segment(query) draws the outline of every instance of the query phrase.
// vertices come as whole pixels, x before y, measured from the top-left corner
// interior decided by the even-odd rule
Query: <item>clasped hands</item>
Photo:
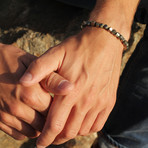
[[[1,65],[0,72],[0,129],[16,139],[24,139],[26,136],[31,138],[38,137],[37,144],[37,148],[43,148],[51,144],[61,144],[79,135],[87,135],[93,132],[97,132],[101,130],[114,106],[116,99],[116,94],[119,78],[122,53],[122,44],[115,38],[111,36],[108,39],[108,32],[101,30],[93,30],[86,29],[78,34],[67,39],[57,46],[49,50],[39,58],[37,58],[13,46],[0,44],[0,61]],[[54,94],[53,99],[49,94],[49,92]],[[93,35],[96,38],[92,39]]]

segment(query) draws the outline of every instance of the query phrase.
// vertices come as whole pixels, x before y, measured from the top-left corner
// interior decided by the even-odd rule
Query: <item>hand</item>
[[[45,118],[46,115],[51,101],[51,97],[47,91],[43,90],[39,83],[34,85],[30,87],[25,87],[20,84],[19,85],[19,80],[22,75],[25,71],[28,66],[36,57],[33,56],[13,46],[0,44],[0,61],[1,65],[0,70],[0,129],[11,136],[16,139],[24,139],[25,136],[30,137],[35,137],[39,135],[39,131],[41,131],[44,124]],[[61,88],[69,88],[67,89],[63,89],[66,91],[60,91],[60,87],[58,90],[58,87],[54,89],[54,91],[63,93],[67,93],[71,85],[68,81],[64,81],[66,85],[60,85]],[[61,80],[65,80],[63,78],[59,76],[60,81]],[[45,116],[41,116],[41,114],[43,115]]]
[[[35,57],[13,46],[0,44],[0,61],[1,65],[0,70],[0,129],[11,136],[16,139],[23,139],[25,136],[30,137],[34,137],[38,136],[39,132],[36,131],[41,131],[42,127],[44,124],[44,118],[36,111],[41,111],[44,115],[50,103],[51,99],[50,95],[41,88],[39,84],[37,84],[33,86],[27,88],[20,85],[18,80],[22,75],[28,66],[35,58]]]
[[[75,36],[69,38],[63,42],[59,45],[51,49],[39,58],[34,61],[29,67],[24,75],[19,82],[25,86],[30,86],[35,84],[39,82],[46,77],[46,80],[42,81],[42,85],[49,90],[52,85],[54,88],[54,81],[58,80],[57,76],[51,78],[50,74],[55,71],[75,85],[73,90],[68,94],[64,96],[57,96],[56,94],[49,110],[45,125],[43,130],[37,141],[37,145],[45,147],[52,143],[56,144],[60,144],[65,142],[79,135],[86,135],[90,133],[99,131],[101,130],[111,111],[114,106],[116,99],[116,92],[119,78],[122,53],[123,46],[120,41],[110,34],[103,29],[89,28],[85,28],[82,32]],[[28,74],[30,79],[27,79]],[[46,87],[44,82],[46,81]]]

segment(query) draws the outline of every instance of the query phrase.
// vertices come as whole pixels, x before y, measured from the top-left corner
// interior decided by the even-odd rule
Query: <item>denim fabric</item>
[[[148,0],[141,0],[140,4],[139,5],[138,10],[136,14],[136,18],[135,16],[136,21],[140,22],[144,24],[148,24]]]

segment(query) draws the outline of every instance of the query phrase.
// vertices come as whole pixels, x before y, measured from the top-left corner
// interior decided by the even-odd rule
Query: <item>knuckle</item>
[[[0,121],[4,122],[4,123],[8,122],[8,118],[6,114],[2,113],[0,113]]]
[[[89,134],[89,130],[88,129],[84,129],[79,131],[79,135],[84,136],[88,135]]]
[[[117,97],[113,96],[107,100],[112,100],[107,102],[107,107],[110,112],[113,108],[116,102],[116,98]]]
[[[6,128],[4,123],[2,122],[0,122],[0,130],[4,132],[5,132]]]
[[[116,90],[114,94],[113,92],[111,96],[113,100],[114,98],[116,100],[117,95],[116,92]]]
[[[100,125],[96,127],[93,127],[91,130],[91,132],[95,133],[93,132],[98,132],[102,130],[103,126],[104,125]]]
[[[103,125],[100,125],[96,130],[96,132],[101,131],[103,127]]]
[[[97,128],[92,128],[91,131],[92,133],[99,132],[101,130]]]
[[[115,104],[113,103],[109,103],[107,106],[107,110],[110,112],[111,112]]]
[[[39,69],[42,64],[42,62],[40,58],[39,58],[35,60],[31,63],[30,67],[31,66],[32,67],[37,66]]]
[[[103,105],[104,106],[106,104],[107,100],[106,96],[105,98],[101,97],[99,97],[98,100],[99,103],[98,103],[101,107]]]
[[[15,104],[11,105],[11,107],[9,109],[9,113],[14,116],[19,116],[21,112],[21,108],[20,108],[19,104]]]
[[[76,130],[67,130],[69,131],[65,132],[64,137],[66,139],[72,139],[76,137],[77,135],[77,134]]]
[[[0,125],[0,129],[2,132],[3,128],[1,122]]]
[[[72,107],[74,104],[73,100],[68,98],[69,97],[65,97],[61,103],[61,105],[64,109],[65,107],[65,111],[67,109],[73,108]],[[60,122],[62,121],[57,121]],[[68,101],[68,99],[69,99],[69,100]],[[62,119],[61,118],[61,120],[62,120]]]
[[[99,96],[97,100],[97,106],[101,108],[103,108],[107,105],[106,104],[108,105],[109,103],[107,102],[109,102],[107,98],[101,97]]]
[[[54,86],[53,88],[54,84],[53,86],[55,79],[55,73],[51,73],[50,75],[46,80],[45,85],[44,83],[45,88],[49,91],[51,90],[52,92],[54,90]]]
[[[64,143],[60,142],[55,141],[54,140],[53,145],[59,146],[58,145],[62,144]]]
[[[83,110],[87,110],[91,107],[89,106],[92,105],[92,102],[90,98],[84,98],[85,101],[83,103],[83,108],[82,106]]]
[[[31,93],[26,93],[21,96],[21,101],[26,104],[34,105],[35,104],[35,100],[32,98],[34,98]]]
[[[10,135],[16,140],[24,140],[25,138],[25,137],[21,135],[20,136],[14,135]]]
[[[60,133],[62,131],[63,127],[62,123],[57,121],[57,122],[51,125],[51,130],[55,133]]]
[[[111,102],[112,106],[114,106],[116,102],[116,95],[113,95],[111,98],[111,99],[112,104]]]

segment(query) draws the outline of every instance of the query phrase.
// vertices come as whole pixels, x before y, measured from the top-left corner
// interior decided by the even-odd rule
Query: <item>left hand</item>
[[[69,38],[57,46],[48,51],[43,55],[32,63],[29,67],[25,74],[20,81],[24,86],[29,86],[41,81],[43,78],[47,85],[42,82],[43,88],[50,90],[51,86],[55,87],[54,86],[55,82],[58,81],[58,77],[50,77],[50,74],[55,71],[62,76],[71,82],[75,85],[74,90],[69,93],[68,95],[62,96],[55,95],[53,101],[49,110],[46,122],[43,130],[39,138],[36,145],[45,147],[52,143],[56,144],[60,144],[65,142],[79,135],[86,135],[93,132],[97,132],[101,130],[111,111],[114,106],[116,99],[116,94],[120,71],[122,52],[123,47],[120,41],[106,31],[102,29],[90,28],[85,28],[82,32],[75,36]],[[27,80],[26,76],[27,74],[32,75],[31,79]]]
[[[36,57],[25,52],[20,49],[15,47],[16,46],[0,44],[0,65],[1,63],[0,70],[0,130],[1,130],[9,135],[14,138],[20,140],[24,138],[25,138],[25,136],[32,138],[36,137],[41,133],[38,131],[41,131],[45,122],[45,116],[47,116],[49,105],[50,107],[51,99],[49,93],[42,88],[38,82],[34,85],[30,87],[25,87],[20,84],[19,85],[19,80],[22,75],[25,71],[28,66],[32,61],[36,59]],[[54,93],[59,94],[57,93],[63,94],[68,93],[72,85],[70,83],[60,76],[58,74],[52,73],[51,77],[56,75],[56,76],[60,80],[67,83],[62,83],[59,88],[58,86],[52,89]]]
[[[0,130],[1,130],[9,135],[14,138],[18,140],[25,138],[25,136],[30,137],[37,137],[42,129],[44,124],[46,114],[51,101],[51,98],[48,92],[47,92],[43,89],[42,88],[39,83],[34,85],[30,87],[25,87],[19,84],[19,80],[22,75],[25,71],[28,66],[36,57],[33,56],[12,45],[8,45],[0,44],[0,65],[1,63],[0,70]]]

